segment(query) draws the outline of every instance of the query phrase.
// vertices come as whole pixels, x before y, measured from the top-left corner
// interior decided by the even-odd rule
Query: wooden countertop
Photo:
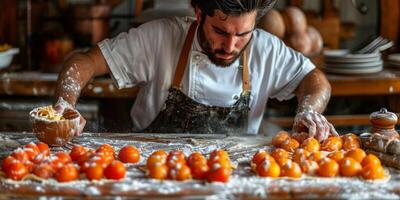
[[[0,198],[21,198],[45,196],[60,196],[69,198],[84,197],[88,198],[99,197],[114,197],[118,196],[134,198],[148,198],[157,199],[162,198],[179,199],[201,198],[212,197],[216,199],[230,199],[234,198],[249,199],[263,199],[267,198],[278,199],[318,199],[322,198],[337,199],[346,199],[350,198],[367,199],[398,198],[400,194],[400,175],[398,171],[391,168],[387,168],[391,178],[380,182],[370,182],[356,178],[345,178],[341,177],[331,178],[321,178],[307,176],[297,180],[284,178],[274,179],[257,177],[250,169],[249,162],[253,154],[260,149],[270,149],[269,143],[271,138],[257,135],[224,135],[220,134],[210,135],[170,134],[128,134],[106,133],[85,133],[81,136],[73,139],[72,143],[60,148],[53,148],[52,151],[66,150],[70,149],[72,144],[78,144],[91,148],[96,148],[103,143],[107,143],[118,149],[128,144],[134,145],[140,150],[142,158],[139,164],[129,165],[127,167],[129,172],[124,180],[116,182],[91,182],[84,180],[61,184],[54,181],[38,182],[29,180],[16,183],[6,179],[0,179]],[[153,151],[161,149],[168,151],[179,148],[187,154],[194,151],[199,151],[206,155],[216,148],[225,149],[229,154],[232,161],[237,167],[228,183],[211,183],[195,180],[182,182],[172,181],[159,181],[148,179],[142,171],[137,169],[144,164],[146,159]],[[18,133],[0,132],[0,159],[8,155],[11,151],[36,139],[32,133]]]
[[[340,75],[326,74],[332,86],[332,96],[343,96],[366,95],[389,95],[400,94],[400,70],[386,69],[379,73],[364,75]],[[53,96],[55,89],[55,83],[57,79],[57,74],[48,74],[36,72],[25,72],[23,73],[5,73],[0,75],[0,94],[9,95],[45,96]],[[133,98],[139,90],[138,87],[118,90],[110,78],[97,78],[92,81],[83,89],[82,94],[83,97],[116,98]]]

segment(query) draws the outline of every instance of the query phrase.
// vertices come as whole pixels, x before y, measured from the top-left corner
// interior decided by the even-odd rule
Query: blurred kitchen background
[[[7,59],[1,54],[8,51],[7,55],[14,56],[10,64],[6,63],[0,70],[0,131],[30,131],[28,112],[37,106],[52,104],[56,77],[64,60],[74,52],[86,50],[105,38],[114,36],[153,19],[164,17],[194,15],[189,0],[17,0],[0,0],[0,64]],[[315,51],[308,50],[304,53],[319,67],[324,64],[322,49],[356,49],[380,35],[394,42],[394,46],[383,54],[384,58],[387,54],[397,52],[400,2],[395,0],[278,0],[275,8],[280,18],[285,15],[300,17],[286,9],[293,6],[299,9],[306,18],[307,26],[315,28],[321,40]],[[109,77],[98,77],[86,87],[78,104],[78,108],[88,121],[85,131],[98,132],[129,132],[131,128],[129,112],[138,88],[117,91]],[[384,106],[397,112],[399,107],[396,103],[397,96],[381,93],[364,95],[356,92],[354,96],[350,94],[333,96],[326,112],[327,115],[338,116],[336,127],[340,130],[366,130],[368,126],[368,114]],[[285,102],[269,101],[262,130],[264,132],[282,128],[290,129],[291,118],[294,114],[297,100],[293,99]],[[268,30],[271,26],[264,25],[272,22],[264,17],[260,22],[259,27],[271,32],[280,31],[282,39],[291,47],[301,51],[313,44],[303,44],[304,38],[296,38],[282,30]],[[290,28],[286,23],[286,29]]]

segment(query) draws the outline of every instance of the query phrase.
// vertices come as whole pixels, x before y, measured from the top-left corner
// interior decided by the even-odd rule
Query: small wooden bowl
[[[80,117],[79,113],[75,110],[71,109],[66,109],[63,114],[64,120],[51,120],[38,116],[38,111],[44,107],[36,108],[29,113],[30,118],[33,132],[38,139],[43,142],[51,146],[61,146],[68,142],[73,138],[79,127]]]

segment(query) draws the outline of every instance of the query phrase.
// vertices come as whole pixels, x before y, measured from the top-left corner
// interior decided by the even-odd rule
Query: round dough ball
[[[305,15],[301,9],[297,7],[291,6],[285,9],[283,13],[283,16],[285,24],[286,30],[288,34],[292,34],[300,32],[306,32],[307,28],[307,20]]]
[[[285,32],[285,24],[282,15],[277,10],[273,9],[272,9],[266,13],[260,20],[258,24],[258,28],[260,28],[276,36],[281,39],[284,38]]]
[[[289,37],[285,40],[287,45],[300,52],[304,54],[305,55],[309,55],[311,51],[311,42],[310,38],[307,33],[308,32],[297,32],[287,36]]]
[[[310,25],[307,29],[307,33],[311,41],[311,48],[310,53],[313,55],[319,54],[321,51],[323,47],[323,40],[321,35],[318,30],[311,26]]]

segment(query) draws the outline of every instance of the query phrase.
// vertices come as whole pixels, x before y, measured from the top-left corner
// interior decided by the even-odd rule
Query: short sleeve
[[[149,81],[156,71],[154,61],[154,59],[158,51],[161,31],[162,27],[161,21],[154,21],[135,28],[130,29],[128,33],[127,32],[121,33],[114,38],[101,41],[98,45],[109,67],[112,77],[116,83],[118,88],[123,88],[132,87],[142,83]]]
[[[288,47],[280,40],[276,40],[276,52],[274,53],[275,59],[273,74],[274,74],[274,86],[271,91],[270,98],[275,98],[280,101],[289,99],[294,97],[294,92],[298,86],[305,76],[315,68],[314,64],[310,60],[300,53]]]

